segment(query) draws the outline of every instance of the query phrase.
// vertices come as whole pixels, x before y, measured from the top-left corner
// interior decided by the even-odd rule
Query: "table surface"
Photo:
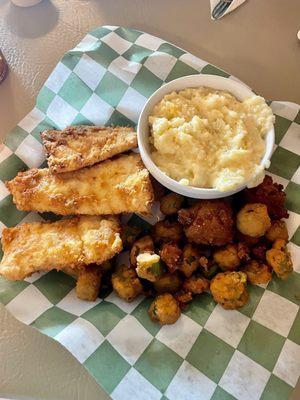
[[[0,85],[0,140],[32,109],[39,89],[65,51],[73,47],[92,28],[106,24],[119,25],[139,29],[163,38],[228,71],[246,83],[266,98],[300,103],[300,81],[299,77],[300,55],[300,43],[296,36],[300,26],[300,0],[274,1],[250,0],[237,10],[219,21],[211,21],[209,11],[209,0],[191,0],[187,2],[180,0],[100,0],[44,1],[36,6],[24,9],[14,6],[7,0],[0,0],[0,47],[8,60],[10,68],[9,77]],[[67,351],[51,339],[18,322],[0,306],[0,395],[17,398],[100,400],[108,398],[89,375]]]

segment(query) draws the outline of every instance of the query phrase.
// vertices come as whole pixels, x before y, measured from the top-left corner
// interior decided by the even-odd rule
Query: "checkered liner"
[[[77,300],[74,291],[75,280],[65,274],[53,271],[46,274],[37,274],[21,282],[0,281],[0,299],[17,319],[54,338],[64,346],[85,366],[104,389],[116,400],[149,399],[190,400],[197,399],[264,399],[281,400],[288,399],[297,381],[300,369],[300,315],[299,311],[300,287],[300,171],[299,164],[300,107],[295,104],[274,101],[270,103],[276,117],[276,147],[269,172],[276,180],[284,185],[290,217],[287,223],[291,239],[290,248],[295,264],[295,273],[286,281],[272,280],[267,287],[250,286],[250,303],[238,311],[224,311],[206,294],[199,296],[190,306],[175,325],[162,327],[150,321],[147,314],[149,300],[141,297],[130,303],[125,303],[111,292],[94,303]],[[0,228],[13,226],[24,221],[51,219],[51,214],[36,215],[17,210],[3,182],[12,179],[18,171],[44,164],[45,158],[39,135],[42,130],[53,127],[61,129],[70,124],[108,124],[135,125],[141,109],[149,96],[164,83],[184,75],[207,73],[236,79],[223,71],[163,40],[135,30],[111,26],[95,29],[62,58],[38,94],[36,106],[7,137],[0,154]]]

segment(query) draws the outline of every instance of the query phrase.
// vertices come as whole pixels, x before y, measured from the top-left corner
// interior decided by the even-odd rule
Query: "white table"
[[[251,0],[230,15],[217,22],[211,21],[209,15],[209,0],[99,0],[45,1],[31,8],[23,9],[12,6],[8,0],[0,0],[0,46],[10,63],[10,75],[0,87],[0,139],[33,107],[38,90],[65,51],[73,47],[91,28],[105,24],[120,25],[139,29],[164,38],[182,47],[196,55],[229,71],[245,82],[264,97],[272,99],[300,102],[300,81],[299,77],[300,55],[300,42],[295,38],[300,27],[300,0]],[[68,352],[52,340],[14,320],[2,307],[0,311],[0,396],[5,394],[13,398],[70,399],[90,400],[107,398],[96,383]]]

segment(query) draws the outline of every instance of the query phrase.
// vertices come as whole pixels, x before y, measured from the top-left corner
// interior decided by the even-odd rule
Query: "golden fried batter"
[[[156,254],[147,253],[147,252],[145,253],[140,253],[137,257],[137,264],[136,271],[138,276],[151,282],[155,282],[162,275],[164,271],[162,266],[160,262],[160,256]]]
[[[192,294],[193,293],[182,290],[180,290],[174,294],[174,298],[178,301],[181,308],[183,308],[185,305],[193,300]]]
[[[177,271],[173,272],[175,273],[166,273],[157,279],[154,283],[154,287],[157,292],[161,293],[168,292],[172,293],[178,291],[182,283],[182,279]]]
[[[288,218],[289,215],[286,208],[284,204],[285,202],[286,194],[283,190],[283,186],[281,184],[273,183],[271,176],[265,176],[264,180],[261,184],[256,187],[249,189],[245,189],[244,193],[244,197],[246,202],[255,203],[261,203],[267,206],[269,216],[274,219]]]
[[[249,260],[250,258],[250,254],[249,256],[250,251],[248,246],[244,242],[240,242],[238,243],[237,244],[237,254],[239,258],[242,262],[245,262]]]
[[[210,280],[211,279],[219,272],[219,268],[218,265],[210,260],[207,259],[207,261],[206,265],[202,266],[201,270],[201,274],[206,278]]]
[[[174,193],[169,193],[169,194],[161,198],[160,203],[160,209],[163,214],[168,215],[176,214],[179,210],[183,203],[184,199],[181,195]]]
[[[164,243],[161,248],[160,252],[159,253],[162,260],[163,261],[164,261],[168,268],[170,272],[174,272],[177,268],[178,269],[181,263],[182,257],[182,251],[176,243]]]
[[[273,248],[266,252],[266,259],[268,264],[274,271],[278,277],[282,279],[286,279],[293,270],[293,265],[289,251],[287,249],[285,240],[277,239],[273,244]]]
[[[177,242],[181,240],[183,236],[183,232],[182,227],[179,222],[175,221],[172,222],[167,220],[163,220],[156,223],[153,228],[153,233],[155,242]]]
[[[113,288],[119,297],[129,302],[130,302],[143,292],[143,288],[141,283],[134,269],[129,268],[125,265],[119,265],[116,269],[111,278]]]
[[[210,286],[210,290],[213,297],[215,301],[221,305],[225,309],[235,309],[241,307],[247,303],[249,295],[246,289],[247,275],[242,272],[228,272],[218,273],[212,280]]]
[[[124,248],[124,249],[131,248],[136,240],[137,236],[142,232],[142,229],[141,228],[137,226],[132,226],[127,224],[123,226],[122,225],[121,236],[123,244]]]
[[[220,246],[231,242],[233,238],[233,223],[232,210],[228,203],[223,200],[199,200],[196,204],[189,208],[185,209],[181,209],[178,213],[179,217],[179,221],[184,227],[185,233],[189,241],[199,244]]]
[[[76,290],[76,296],[82,300],[89,301],[95,301],[98,296],[101,283],[102,273],[101,266],[96,266],[88,266],[83,269],[79,271],[77,279]]]
[[[187,277],[190,277],[193,273],[199,266],[199,263],[200,253],[196,246],[192,244],[189,243],[184,246],[183,251],[183,260],[179,267],[180,271]]]
[[[190,292],[193,294],[200,294],[205,291],[209,289],[209,281],[205,278],[200,276],[194,275],[190,276],[192,277],[186,279],[183,284],[183,289],[188,292]]]
[[[74,278],[75,279],[77,279],[79,273],[84,267],[82,266],[78,266],[80,267],[64,267],[62,270],[64,273]]]
[[[235,270],[240,264],[240,259],[238,255],[238,248],[237,244],[229,244],[224,247],[216,250],[213,254],[214,261],[216,262],[223,271],[231,270]]]
[[[236,231],[235,237],[236,241],[237,241],[247,246],[247,247],[251,247],[258,243],[260,239],[261,238],[252,237],[245,235],[243,235],[240,231]]]
[[[146,252],[150,252],[150,253],[154,251],[154,244],[152,239],[150,235],[146,235],[135,241],[131,249],[130,254],[130,263],[132,266],[136,266],[138,254]]]
[[[266,258],[266,252],[268,249],[267,243],[264,241],[266,240],[262,240],[254,246],[252,247],[251,252],[254,258],[263,262],[265,262]]]
[[[244,206],[237,214],[237,227],[240,232],[251,237],[262,237],[271,226],[271,221],[268,214],[266,205],[258,203],[249,203]]]
[[[48,159],[48,164],[51,171],[55,173],[67,172],[77,170],[82,168],[110,158],[115,155],[137,147],[137,136],[133,129],[128,127],[118,127],[88,126],[83,125],[81,126],[70,126],[61,131],[55,130],[47,130],[40,134],[45,148]]]
[[[278,239],[282,239],[283,240],[288,241],[288,233],[286,225],[284,221],[280,220],[275,220],[271,222],[271,226],[268,231],[267,231],[265,236],[269,241],[273,242]]]
[[[272,276],[271,271],[270,273],[269,267],[261,262],[254,260],[252,260],[246,264],[245,267],[243,267],[242,271],[246,273],[248,280],[251,284],[266,284],[271,280]]]
[[[3,229],[2,243],[4,254],[3,258],[0,264],[0,274],[6,278],[12,280],[20,280],[38,271],[48,271],[52,269],[76,268],[93,263],[100,264],[109,259],[122,250],[122,243],[119,233],[120,229],[118,220],[114,217],[88,216],[83,216],[70,219],[61,220],[56,222],[41,222],[25,223],[13,228],[7,228]]]
[[[43,212],[50,211],[60,215],[79,214],[97,215],[118,214],[124,212],[136,212],[145,213],[149,212],[153,198],[153,193],[148,171],[144,168],[139,154],[121,155],[113,160],[107,160],[102,163],[76,171],[54,175],[48,168],[42,169],[31,169],[25,172],[19,172],[17,176],[6,184],[13,196],[13,200],[19,210],[34,211]]]
[[[180,316],[181,313],[179,305],[175,298],[169,293],[165,293],[156,297],[152,303],[150,307],[148,312],[150,317],[154,322],[158,322],[162,325],[167,324],[172,324],[176,322]]]

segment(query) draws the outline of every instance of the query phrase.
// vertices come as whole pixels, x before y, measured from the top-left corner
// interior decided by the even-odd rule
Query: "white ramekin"
[[[165,84],[152,94],[146,103],[140,115],[137,128],[138,142],[140,153],[143,161],[146,167],[154,178],[170,190],[188,197],[200,199],[213,199],[228,196],[240,191],[247,186],[245,184],[233,190],[222,192],[215,189],[201,188],[190,186],[185,186],[180,184],[168,176],[159,169],[151,159],[149,140],[149,124],[148,119],[155,105],[167,94],[173,91],[178,91],[187,88],[204,86],[219,90],[225,90],[231,93],[238,99],[242,101],[250,96],[255,95],[248,87],[234,80],[214,75],[199,74],[182,77]],[[259,165],[268,166],[270,158],[272,154],[275,139],[274,126],[265,135],[265,142],[266,144],[265,153]]]

